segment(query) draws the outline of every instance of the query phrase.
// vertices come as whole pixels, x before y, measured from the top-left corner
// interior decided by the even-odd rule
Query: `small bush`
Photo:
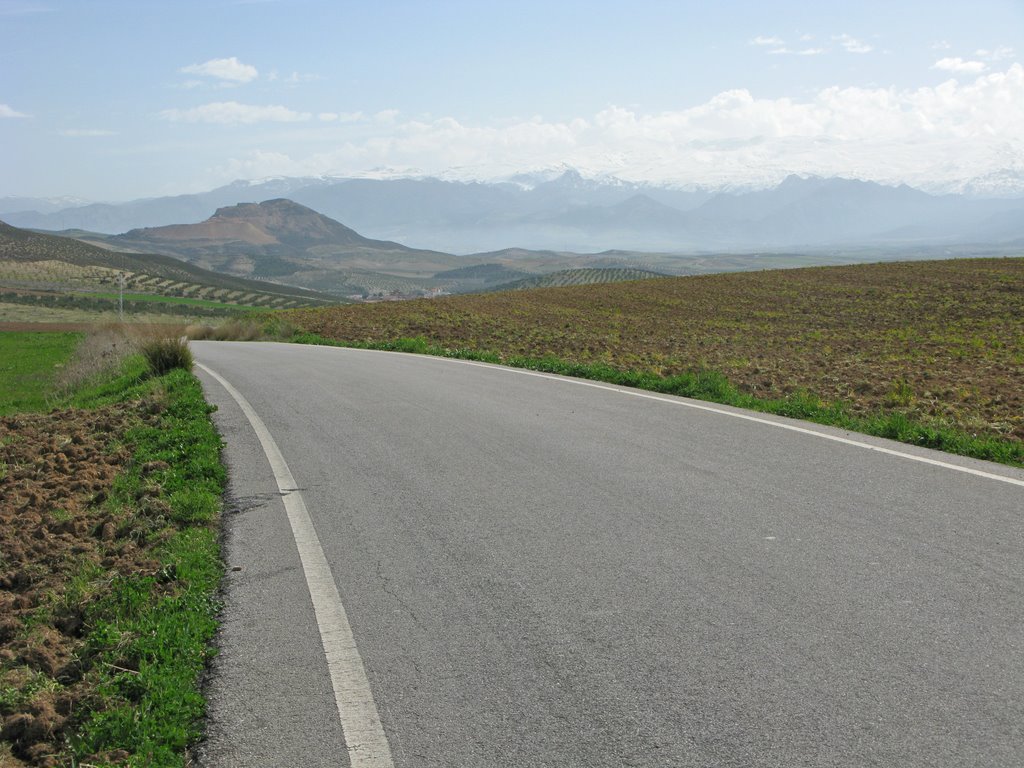
[[[215,328],[212,338],[219,340],[253,341],[261,338],[263,334],[261,329],[256,321],[252,320],[245,320],[231,319]]]
[[[186,338],[165,338],[152,340],[143,343],[140,350],[144,357],[151,372],[156,375],[163,375],[177,368],[191,371],[193,364],[193,357]]]

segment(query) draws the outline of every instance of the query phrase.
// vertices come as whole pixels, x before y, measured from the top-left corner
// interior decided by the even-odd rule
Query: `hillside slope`
[[[497,285],[488,289],[493,291],[524,290],[539,288],[576,286],[613,283],[667,277],[665,274],[642,269],[626,268],[583,268],[558,271],[543,275],[528,277]]]
[[[262,306],[303,306],[333,303],[337,300],[314,291],[225,275],[209,271],[167,255],[117,252],[72,239],[23,230],[0,222],[0,286],[12,289],[57,291],[110,290],[117,287],[117,274],[125,274],[125,290],[139,293],[212,299],[229,303]]]

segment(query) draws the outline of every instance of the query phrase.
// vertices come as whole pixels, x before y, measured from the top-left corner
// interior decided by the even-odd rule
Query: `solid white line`
[[[314,608],[341,724],[352,768],[393,768],[392,758],[364,668],[334,579],[302,496],[283,456],[266,426],[245,398],[228,381],[205,365],[195,362],[197,366],[219,382],[238,404],[252,426],[270,463],[287,513]]]
[[[321,345],[326,348],[400,355],[408,357],[424,357],[436,360],[467,365],[505,372],[537,377],[559,382],[598,389],[731,417],[820,438],[868,450],[1001,482],[1024,487],[1024,480],[959,465],[940,460],[908,453],[803,427],[689,401],[636,390],[541,372],[467,360],[380,350],[367,350],[345,347],[332,347]]]

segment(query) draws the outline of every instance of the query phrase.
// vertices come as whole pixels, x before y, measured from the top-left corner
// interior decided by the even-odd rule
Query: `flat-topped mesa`
[[[211,219],[243,220],[255,225],[267,232],[275,235],[279,241],[325,242],[351,244],[359,244],[369,241],[350,228],[307,207],[286,199],[275,199],[257,203],[244,203],[218,209]]]

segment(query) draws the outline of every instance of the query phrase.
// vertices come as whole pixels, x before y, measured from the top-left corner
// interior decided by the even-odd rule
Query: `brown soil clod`
[[[153,420],[160,410],[148,402],[119,404],[94,410],[62,410],[44,414],[19,414],[0,419],[0,507],[0,675],[0,688],[9,693],[0,703],[0,742],[0,763],[7,765],[57,766],[76,699],[89,696],[88,680],[83,671],[81,636],[90,592],[70,592],[67,583],[77,575],[106,568],[105,579],[113,573],[157,573],[159,565],[127,538],[135,522],[114,506],[99,506],[109,498],[115,478],[124,471],[131,457],[123,438],[132,425]],[[150,476],[167,466],[160,461],[145,465]],[[158,495],[160,487],[149,480],[146,491]],[[162,500],[147,496],[154,504]]]

